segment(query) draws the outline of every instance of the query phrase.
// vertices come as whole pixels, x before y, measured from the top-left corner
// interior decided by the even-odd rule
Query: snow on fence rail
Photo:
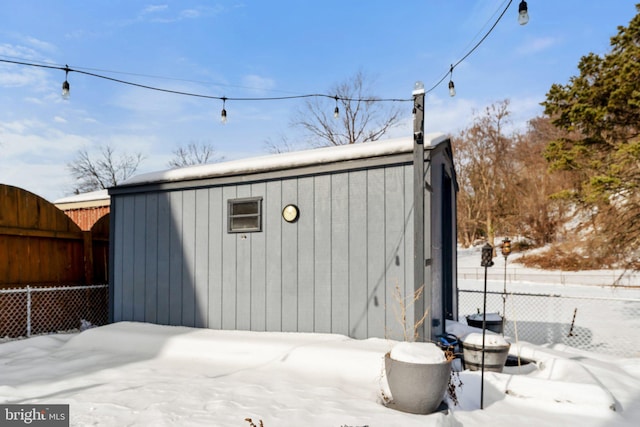
[[[82,286],[62,286],[42,287],[28,286],[20,288],[0,289],[0,338],[30,337],[30,335],[78,329],[83,320],[94,325],[105,325],[108,321],[108,284]]]
[[[581,297],[553,294],[529,293],[507,293],[491,291],[487,293],[487,313],[503,313],[503,305],[505,314],[504,333],[512,338],[536,344],[563,344],[580,349],[625,357],[640,357],[640,298]],[[483,303],[483,290],[458,290],[459,301],[459,319],[463,323],[468,315],[482,311]]]
[[[597,271],[599,272],[577,272],[555,271],[537,271],[533,272],[527,268],[514,268],[506,269],[506,280],[509,282],[540,282],[566,284],[632,287],[640,287],[640,275],[617,270],[613,270],[609,272]],[[480,267],[458,267],[458,278],[463,279],[484,280],[484,268]],[[489,271],[487,275],[488,280],[503,280],[505,277],[505,271],[501,268],[496,268]]]

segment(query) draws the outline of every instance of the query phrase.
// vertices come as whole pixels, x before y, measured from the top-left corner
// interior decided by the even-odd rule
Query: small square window
[[[228,233],[253,232],[261,232],[262,216],[262,211],[261,207],[262,201],[262,197],[252,198],[232,199],[228,200]]]

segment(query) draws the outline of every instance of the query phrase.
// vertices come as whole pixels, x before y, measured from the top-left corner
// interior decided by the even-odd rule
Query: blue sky
[[[410,98],[414,82],[421,79],[429,89],[479,40],[508,2],[503,0],[323,1],[234,0],[224,1],[83,1],[5,0],[0,18],[0,59],[63,65],[149,86],[223,97],[273,97],[328,92],[331,87],[362,71],[372,82],[372,95],[384,98]],[[64,101],[60,95],[64,71],[0,63],[0,183],[22,187],[52,201],[70,194],[73,184],[67,165],[82,148],[96,156],[101,146],[110,145],[119,153],[140,152],[145,156],[138,173],[165,169],[176,147],[193,142],[210,144],[228,160],[266,154],[265,141],[285,137],[294,142],[303,140],[300,131],[289,126],[292,118],[304,101],[277,101],[227,102],[228,124],[219,123],[222,102],[150,91],[70,72],[71,97]],[[453,71],[457,97],[448,97],[446,81],[426,96],[426,130],[455,134],[470,123],[474,113],[499,100],[510,99],[514,129],[524,129],[527,120],[541,113],[540,103],[553,83],[566,83],[577,71],[578,60],[588,52],[606,53],[619,25],[626,26],[636,13],[634,1],[529,0],[530,22],[525,26],[517,25],[518,0],[514,0],[501,22],[478,49]],[[400,125],[389,136],[411,136],[411,103],[400,105],[406,112]]]

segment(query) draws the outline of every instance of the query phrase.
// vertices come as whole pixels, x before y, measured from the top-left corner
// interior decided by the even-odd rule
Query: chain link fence
[[[584,350],[617,355],[623,357],[640,357],[640,299],[626,298],[580,297],[533,293],[508,293],[489,291],[487,295],[487,313],[505,313],[504,333],[512,338],[537,344],[563,344]],[[79,329],[83,323],[100,326],[108,323],[108,285],[86,286],[27,287],[10,289],[0,289],[0,338],[28,337],[32,335]],[[459,316],[461,322],[468,315],[481,312],[483,307],[483,290],[458,290]]]
[[[577,297],[549,294],[487,292],[487,313],[506,313],[503,333],[515,339],[536,344],[563,344],[576,348],[600,353],[613,354],[622,357],[640,357],[640,299],[630,298]],[[481,312],[483,308],[483,291],[473,290],[458,290],[459,318],[461,322],[469,315]]]
[[[108,322],[108,285],[75,286],[37,287],[28,286],[23,288],[0,289],[0,338],[6,338],[29,337],[33,335],[78,329],[82,324],[103,325]]]
[[[603,271],[597,272],[533,271],[528,268],[509,267],[506,269],[498,268],[490,269],[487,273],[487,279],[490,281],[494,280],[501,281],[505,278],[508,282],[527,281],[541,283],[556,283],[564,285],[572,284],[587,285],[629,287],[635,287],[640,286],[640,274],[633,274],[630,272],[622,270],[613,270],[606,272]],[[459,280],[484,280],[485,271],[483,267],[458,267],[457,276]]]

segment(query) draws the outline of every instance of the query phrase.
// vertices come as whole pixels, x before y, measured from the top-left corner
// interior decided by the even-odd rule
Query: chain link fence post
[[[27,326],[26,336],[31,338],[31,290],[30,286],[26,286],[27,299],[27,303],[26,312],[27,316],[26,320]]]

